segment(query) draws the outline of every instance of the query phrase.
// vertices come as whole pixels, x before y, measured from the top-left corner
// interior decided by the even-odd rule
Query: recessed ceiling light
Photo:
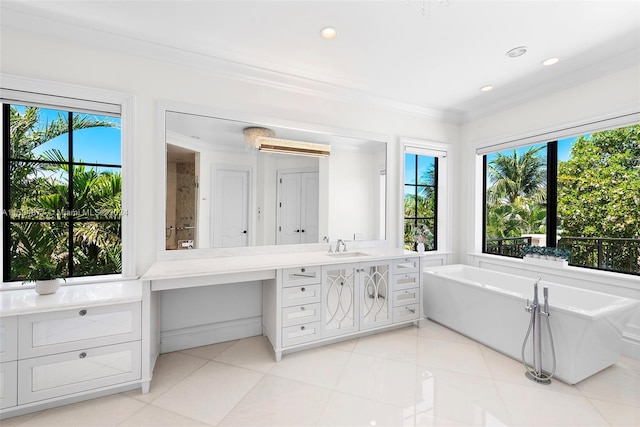
[[[495,88],[491,85],[487,85],[480,88],[480,91],[484,92],[488,92],[494,89]]]
[[[553,65],[559,62],[559,58],[555,57],[554,58],[550,58],[542,62],[542,65],[547,66]]]
[[[519,57],[523,55],[527,52],[527,47],[525,46],[520,46],[512,49],[507,52],[506,51],[506,56],[511,58],[515,58]]]
[[[335,28],[330,26],[329,26],[322,28],[320,32],[321,36],[326,39],[332,39],[336,37],[337,36],[337,32]]]

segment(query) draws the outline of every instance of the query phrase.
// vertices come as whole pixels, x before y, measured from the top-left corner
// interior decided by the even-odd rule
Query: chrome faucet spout
[[[346,246],[343,240],[342,239],[338,239],[337,242],[335,252],[340,252],[340,248],[342,244],[343,245],[346,251]]]

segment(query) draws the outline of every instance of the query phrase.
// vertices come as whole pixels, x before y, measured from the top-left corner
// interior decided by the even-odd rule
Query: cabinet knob
[[[83,352],[79,354],[79,358],[82,359],[84,359],[87,355],[87,353],[85,352]]]
[[[304,331],[305,330],[305,326],[301,326],[301,330]]]
[[[302,305],[300,308],[301,311],[304,311],[305,309],[304,305],[303,307]]]
[[[301,268],[301,272],[303,273],[307,270],[305,268]]]
[[[301,289],[301,292],[305,292],[306,290],[303,286]]]
[[[79,315],[81,316],[85,316],[87,314],[87,310],[85,309],[83,309],[79,311]]]

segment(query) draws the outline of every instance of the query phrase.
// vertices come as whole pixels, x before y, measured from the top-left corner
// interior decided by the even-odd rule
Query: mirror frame
[[[388,242],[389,220],[389,163],[392,147],[390,135],[358,131],[311,123],[287,120],[256,114],[227,110],[211,107],[167,100],[159,100],[157,104],[156,112],[157,124],[156,132],[157,146],[156,151],[156,209],[157,213],[156,222],[156,261],[167,260],[199,258],[234,255],[253,255],[278,252],[309,251],[325,249],[327,243],[317,243],[286,245],[270,245],[229,248],[201,248],[190,250],[167,250],[164,245],[165,237],[166,207],[166,184],[167,180],[166,159],[166,112],[173,112],[211,117],[226,120],[244,122],[258,126],[286,128],[299,131],[315,132],[339,136],[385,143],[386,149],[385,167],[387,172],[385,176],[386,199],[385,204],[385,239],[371,241],[385,244]]]

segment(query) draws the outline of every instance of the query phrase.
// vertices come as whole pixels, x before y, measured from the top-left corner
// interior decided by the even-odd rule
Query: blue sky
[[[120,118],[107,116],[89,115],[99,120],[106,120],[114,122],[119,126],[117,128],[105,127],[99,127],[74,131],[74,157],[75,161],[81,161],[89,163],[95,163],[121,165],[121,141]],[[64,134],[45,143],[34,150],[34,154],[37,156],[48,150],[57,149],[66,157],[68,156],[68,134]],[[39,113],[40,125],[43,129],[46,123],[56,119],[60,113],[66,114],[66,111],[46,109],[41,108]],[[25,107],[17,106],[16,107],[20,113],[24,112]]]
[[[568,161],[571,157],[571,149],[576,140],[580,137],[578,136],[572,137],[558,140],[558,161]],[[516,149],[518,156],[524,154],[532,146],[528,146],[522,147]],[[492,153],[488,155],[488,162],[490,162],[495,159],[495,158],[498,153]],[[505,150],[499,153],[504,155],[508,155],[512,153],[513,149],[508,149],[510,150]],[[541,150],[539,153],[540,156],[546,156],[546,150]],[[585,134],[584,137],[588,138],[592,135],[588,134]],[[545,145],[546,143],[534,145],[535,146]]]

